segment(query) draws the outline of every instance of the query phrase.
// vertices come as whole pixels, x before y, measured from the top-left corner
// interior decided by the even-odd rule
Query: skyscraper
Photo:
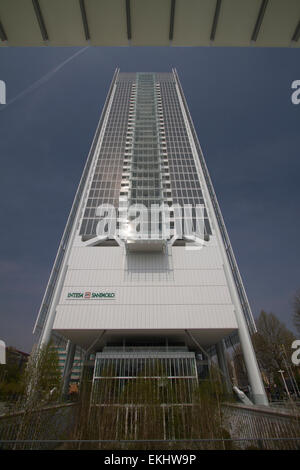
[[[225,353],[229,341],[240,341],[243,352],[254,403],[266,404],[267,400],[249,334],[255,331],[255,325],[216,197],[176,70],[171,73],[121,73],[116,69],[59,248],[35,327],[35,332],[39,334],[39,344],[47,343],[51,338],[68,340],[68,352],[65,369],[65,384],[72,366],[76,345],[84,351],[87,360],[92,353],[96,359],[91,364],[94,384],[103,378],[103,368],[114,363],[114,373],[119,381],[133,379],[154,360],[163,365],[165,373],[170,380],[180,378],[189,382],[204,378],[213,356],[217,356],[219,367],[227,387],[231,386]]]

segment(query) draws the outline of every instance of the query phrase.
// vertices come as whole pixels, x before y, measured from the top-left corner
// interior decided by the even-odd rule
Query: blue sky
[[[88,48],[69,60],[80,48],[0,48],[0,77],[7,85],[7,106],[0,105],[0,155],[1,161],[0,182],[1,200],[0,287],[0,337],[8,344],[29,351],[32,345],[32,329],[57,249],[115,67],[124,71],[170,71],[173,66],[177,68],[212,179],[255,317],[261,310],[272,311],[292,329],[292,296],[300,286],[300,154],[300,107],[291,103],[291,82],[300,78],[299,50],[295,49],[222,48]]]

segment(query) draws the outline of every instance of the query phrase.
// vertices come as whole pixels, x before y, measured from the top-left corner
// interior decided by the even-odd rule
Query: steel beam
[[[88,23],[87,18],[85,3],[85,0],[79,0],[80,7],[82,19],[82,21],[84,29],[85,37],[87,41],[90,40],[90,35]]]
[[[222,0],[217,0],[216,3],[215,11],[214,16],[211,32],[210,36],[210,40],[214,42],[215,38],[218,22],[221,8],[221,4]]]
[[[171,6],[170,21],[169,36],[169,40],[173,40],[174,29],[174,25],[175,13],[176,0],[171,0]]]
[[[130,4],[130,0],[126,0],[126,12],[127,30],[127,36],[128,40],[131,40],[132,36],[131,27],[131,15]]]
[[[0,19],[0,37],[1,41],[7,41],[8,39],[4,28]]]
[[[266,10],[268,3],[269,0],[262,0],[260,8],[256,22],[251,38],[251,41],[256,41],[261,27]]]
[[[50,39],[49,38],[44,20],[38,0],[32,0],[33,5],[36,16],[40,29],[42,37],[44,41],[48,41]]]
[[[299,40],[300,36],[300,19],[293,35],[292,40],[293,41],[297,42]]]

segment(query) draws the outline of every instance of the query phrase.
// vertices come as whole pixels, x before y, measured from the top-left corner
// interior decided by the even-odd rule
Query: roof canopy
[[[170,46],[229,46],[300,47],[300,0],[294,0],[0,0],[0,46],[41,46],[47,44],[54,46],[83,46],[88,43],[95,46]]]

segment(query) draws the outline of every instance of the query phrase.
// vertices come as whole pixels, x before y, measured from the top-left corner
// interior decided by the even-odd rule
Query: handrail
[[[271,406],[262,406],[264,405],[258,406],[254,405],[248,406],[243,404],[237,403],[231,403],[227,402],[222,405],[224,407],[233,408],[240,411],[245,411],[254,414],[264,414],[276,416],[284,418],[291,418],[296,419],[296,420],[300,418],[300,412],[299,414],[295,414],[295,410],[279,409],[272,408]]]

